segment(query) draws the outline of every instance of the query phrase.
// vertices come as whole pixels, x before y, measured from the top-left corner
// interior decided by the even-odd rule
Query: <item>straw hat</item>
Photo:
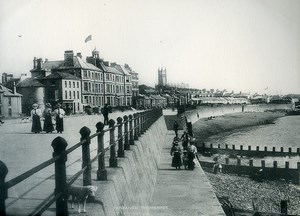
[[[46,103],[45,106],[48,108],[52,108],[51,104],[50,103]]]
[[[38,104],[35,103],[31,106],[34,108],[38,108]]]

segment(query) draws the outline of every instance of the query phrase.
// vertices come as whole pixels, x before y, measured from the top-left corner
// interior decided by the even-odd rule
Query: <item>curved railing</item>
[[[56,215],[68,215],[67,199],[68,197],[68,187],[73,184],[78,177],[83,175],[83,186],[92,184],[91,171],[91,164],[96,161],[98,161],[98,167],[96,179],[100,181],[104,181],[107,180],[107,172],[104,158],[107,151],[110,150],[109,167],[117,167],[117,157],[124,157],[125,155],[124,150],[130,150],[130,145],[134,145],[134,141],[138,140],[139,137],[146,132],[149,127],[162,116],[162,109],[154,109],[117,118],[117,123],[112,119],[108,120],[109,128],[104,129],[104,125],[101,121],[96,124],[96,133],[91,135],[91,130],[85,126],[80,129],[81,138],[80,142],[66,150],[67,144],[65,139],[61,137],[57,137],[53,140],[51,145],[54,150],[52,158],[36,166],[22,174],[6,182],[5,183],[5,178],[8,172],[7,166],[0,160],[0,216],[6,216],[6,210],[5,201],[8,197],[8,190],[31,176],[51,165],[54,164],[55,170],[55,190],[28,215],[41,215],[56,201]],[[82,147],[82,169],[80,170],[68,179],[66,175],[66,167],[67,155],[79,148]],[[97,154],[91,160],[90,142],[97,137]],[[109,145],[105,147],[104,144],[105,143],[104,138],[105,133],[109,133]],[[115,137],[115,130],[117,127],[118,133]]]

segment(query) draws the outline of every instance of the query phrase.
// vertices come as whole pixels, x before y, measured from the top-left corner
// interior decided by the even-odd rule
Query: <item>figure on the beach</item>
[[[58,133],[62,133],[64,130],[64,118],[63,120],[65,113],[65,111],[61,108],[61,104],[58,103],[56,106],[56,108],[53,113],[55,117],[56,121],[56,129]]]
[[[170,153],[172,157],[172,162],[171,166],[176,168],[177,169],[181,169],[182,164],[181,157],[181,149],[178,144],[178,142],[175,142],[172,148],[171,147],[171,151]]]
[[[103,109],[104,123],[104,125],[108,125],[108,124],[109,116],[108,118],[109,113],[109,109],[108,104],[105,104],[104,108]]]
[[[34,103],[32,106],[33,109],[31,110],[32,126],[31,132],[38,133],[42,132],[41,122],[40,119],[42,115],[42,113],[40,109],[38,109],[38,104]]]
[[[45,131],[47,133],[52,133],[54,130],[52,119],[52,107],[50,103],[47,103],[45,104],[46,108],[44,112],[44,124],[43,131]]]
[[[176,120],[173,125],[173,129],[175,132],[176,138],[178,135],[179,125]]]

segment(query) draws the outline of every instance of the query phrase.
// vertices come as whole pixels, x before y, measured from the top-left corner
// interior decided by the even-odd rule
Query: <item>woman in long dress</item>
[[[54,110],[54,114],[56,121],[56,129],[58,133],[62,133],[64,130],[64,122],[63,117],[64,119],[65,111],[61,108],[61,104],[57,104],[57,108]]]
[[[172,163],[172,165],[171,166],[176,168],[177,169],[181,169],[182,164],[181,155],[181,149],[178,145],[178,143],[175,143],[171,149]]]
[[[54,130],[52,119],[52,107],[50,103],[46,103],[46,108],[44,112],[44,126],[43,131],[45,131],[47,133],[52,133]]]
[[[31,132],[38,133],[42,132],[41,122],[40,119],[42,115],[42,113],[40,109],[38,109],[38,104],[35,103],[32,105],[33,109],[31,110],[32,126]]]

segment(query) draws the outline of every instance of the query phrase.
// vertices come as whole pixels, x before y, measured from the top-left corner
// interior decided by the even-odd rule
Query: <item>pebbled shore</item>
[[[254,200],[259,210],[265,212],[280,212],[280,200],[289,200],[288,205],[288,214],[300,214],[300,188],[298,185],[294,185],[284,181],[271,181],[257,182],[245,176],[241,176],[218,173],[219,174],[213,174],[206,171],[206,174],[215,191],[217,196],[227,196],[234,207],[239,209],[252,210],[252,201]],[[280,112],[259,112],[257,113],[238,113],[215,117],[210,120],[206,119],[201,119],[193,125],[193,131],[199,145],[200,144],[207,141],[210,136],[222,134],[225,136],[238,130],[254,126],[273,123],[276,119],[284,116],[284,113]]]

